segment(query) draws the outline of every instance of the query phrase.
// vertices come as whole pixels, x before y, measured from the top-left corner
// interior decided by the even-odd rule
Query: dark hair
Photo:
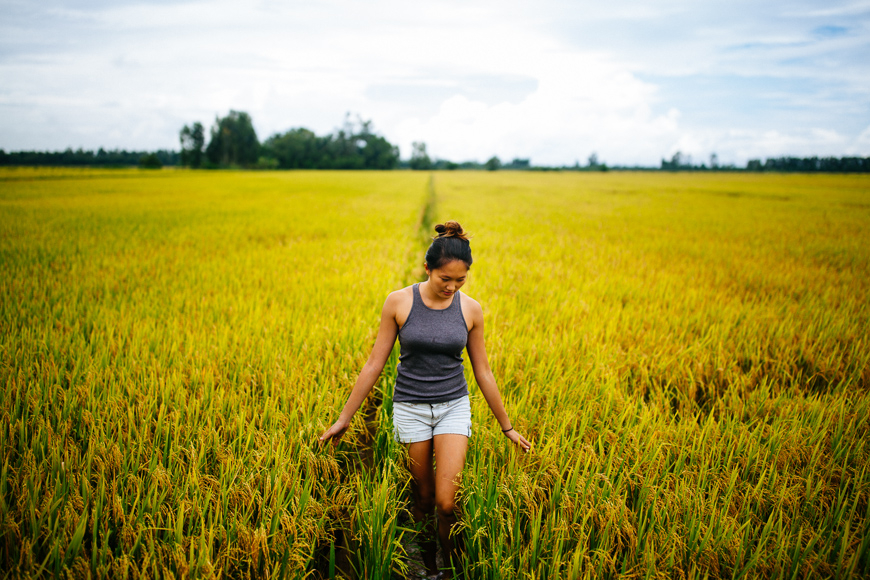
[[[457,221],[448,221],[443,224],[436,225],[435,229],[438,234],[433,240],[425,255],[426,264],[430,270],[439,268],[452,261],[461,259],[469,268],[473,262],[468,235]]]

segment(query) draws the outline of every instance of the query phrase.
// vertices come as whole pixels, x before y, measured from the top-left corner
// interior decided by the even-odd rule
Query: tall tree
[[[197,168],[201,167],[203,159],[204,140],[204,127],[200,122],[196,122],[190,127],[185,125],[180,132],[181,150],[181,164],[188,167]]]
[[[283,134],[277,133],[267,139],[263,145],[263,155],[278,160],[278,167],[282,169],[319,169],[322,155],[319,151],[317,136],[310,130],[304,128],[290,129]]]
[[[397,146],[393,145],[383,137],[373,133],[371,129],[372,121],[363,121],[360,118],[360,128],[354,132],[354,138],[357,148],[358,154],[364,159],[364,167],[368,169],[392,169],[397,166],[399,159],[399,151]]]
[[[249,115],[244,112],[231,110],[227,117],[217,118],[211,129],[211,138],[206,150],[206,156],[213,165],[225,166],[250,166],[258,161],[260,145]]]
[[[599,163],[597,153],[594,152],[589,155],[588,160],[588,165],[587,165],[590,169],[594,169],[598,167]]]
[[[411,169],[418,170],[429,170],[432,166],[432,162],[426,151],[426,144],[423,142],[412,142],[412,150],[410,164]]]
[[[494,171],[500,169],[502,165],[501,161],[496,155],[487,160],[484,166],[488,171]]]

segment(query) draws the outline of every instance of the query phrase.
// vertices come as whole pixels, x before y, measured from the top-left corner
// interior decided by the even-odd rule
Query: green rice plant
[[[16,576],[69,575],[325,577],[330,571],[329,549],[349,523],[342,515],[354,508],[354,483],[341,477],[342,466],[360,445],[361,421],[334,455],[324,454],[315,441],[364,358],[361,346],[371,340],[382,298],[400,284],[403,261],[426,191],[426,176],[415,174],[164,172],[148,175],[133,171],[52,171],[13,169],[0,174],[0,262],[4,271],[0,357],[3,423],[0,444],[3,459],[2,568]]]
[[[416,280],[432,224],[452,217],[472,231],[475,262],[465,289],[485,308],[489,358],[515,426],[536,445],[527,456],[509,446],[494,424],[469,371],[475,424],[459,498],[466,578],[850,577],[870,574],[868,446],[870,353],[868,346],[868,182],[865,176],[711,174],[454,172],[227,172],[23,169],[0,171],[0,383],[0,567],[11,577],[248,577],[277,578],[400,577],[410,571],[403,517],[409,497],[404,451],[392,438],[390,418],[397,353],[338,448],[320,447],[315,440],[340,408],[372,344],[385,294]]]
[[[472,443],[463,480],[464,532],[469,538],[467,577],[611,577],[720,577],[841,576],[857,572],[862,542],[848,539],[866,526],[867,449],[868,310],[866,304],[870,266],[866,177],[630,174],[591,175],[506,173],[436,175],[439,217],[457,219],[474,233],[475,262],[465,290],[484,305],[491,362],[517,429],[536,440],[533,455],[518,456],[496,430]],[[489,419],[485,402],[478,396],[473,403],[474,416]],[[531,477],[515,479],[517,468]]]

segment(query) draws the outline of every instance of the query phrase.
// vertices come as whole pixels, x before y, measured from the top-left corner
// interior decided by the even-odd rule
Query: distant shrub
[[[279,168],[279,161],[272,157],[260,156],[257,162],[254,166],[255,169],[268,170],[274,170]]]
[[[139,160],[139,167],[143,169],[161,169],[163,165],[156,153],[151,153],[142,156]]]
[[[502,164],[500,160],[497,156],[493,156],[484,164],[485,168],[489,171],[495,171],[501,168]]]

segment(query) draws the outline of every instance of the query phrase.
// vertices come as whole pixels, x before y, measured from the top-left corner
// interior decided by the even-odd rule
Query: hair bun
[[[441,238],[456,237],[463,240],[469,240],[469,236],[463,229],[461,225],[456,221],[451,220],[435,226],[435,231],[439,234],[436,238]]]

